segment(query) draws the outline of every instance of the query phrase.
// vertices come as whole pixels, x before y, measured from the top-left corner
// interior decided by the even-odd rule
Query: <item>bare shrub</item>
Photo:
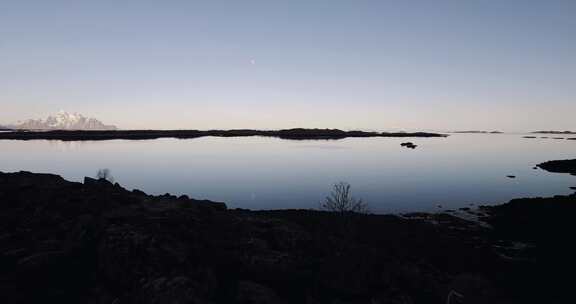
[[[99,169],[96,175],[96,178],[100,180],[103,179],[108,181],[112,183],[114,183],[114,178],[112,175],[110,170],[106,168],[104,169]]]
[[[329,196],[326,197],[325,202],[321,206],[323,209],[334,212],[337,212],[341,214],[354,213],[362,213],[364,214],[369,212],[368,205],[361,200],[353,197],[351,193],[351,185],[346,182],[338,182],[333,185],[333,189]]]

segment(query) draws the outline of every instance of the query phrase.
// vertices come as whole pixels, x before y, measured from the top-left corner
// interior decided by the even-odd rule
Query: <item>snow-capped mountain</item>
[[[32,130],[116,130],[117,128],[111,125],[106,125],[94,118],[89,118],[77,113],[70,113],[61,111],[56,114],[52,115],[45,119],[32,119],[17,123],[15,126],[9,126],[15,129]]]

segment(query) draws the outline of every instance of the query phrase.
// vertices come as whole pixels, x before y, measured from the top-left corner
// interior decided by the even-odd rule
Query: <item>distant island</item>
[[[471,130],[467,131],[454,131],[451,133],[457,133],[474,134],[501,134],[504,132],[498,131],[482,131],[474,130]]]
[[[576,134],[576,131],[535,131],[530,133],[537,134],[558,134],[571,135]]]
[[[34,130],[38,131],[57,130],[89,130],[93,131],[100,130],[117,130],[118,128],[112,125],[107,125],[94,118],[84,116],[78,113],[70,113],[61,111],[56,114],[48,116],[46,119],[30,119],[11,125],[3,127],[8,130],[12,129],[15,130]]]
[[[419,132],[375,132],[353,131],[345,131],[337,129],[314,129],[294,128],[296,129],[272,130],[254,130],[248,129],[226,130],[117,130],[113,130],[93,131],[89,130],[75,131],[64,130],[46,131],[26,131],[6,132],[0,133],[0,140],[35,140],[39,139],[50,140],[76,141],[91,140],[110,140],[114,139],[139,140],[165,138],[171,138],[186,139],[210,136],[221,137],[241,137],[254,136],[275,137],[283,139],[300,140],[311,140],[324,139],[328,140],[341,139],[353,137],[447,137],[447,135],[435,133]]]

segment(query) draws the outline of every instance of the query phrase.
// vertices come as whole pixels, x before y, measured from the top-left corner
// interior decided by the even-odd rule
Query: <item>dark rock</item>
[[[401,146],[408,148],[414,149],[418,146],[411,142],[403,142],[405,143],[401,143]]]
[[[271,304],[282,303],[278,296],[272,289],[262,285],[253,282],[247,281],[241,281],[238,285],[238,292],[237,303],[246,304]]]
[[[142,191],[137,189],[134,189],[132,192],[135,194],[141,195],[145,195],[147,194]]]
[[[68,182],[57,176],[19,172],[0,175],[0,287],[3,303],[334,303],[445,303],[448,288],[463,288],[476,302],[493,303],[498,301],[522,303],[534,296],[533,288],[526,289],[539,275],[531,261],[535,256],[534,251],[516,249],[514,257],[523,257],[521,263],[501,257],[500,240],[508,240],[508,247],[516,241],[535,242],[540,229],[553,229],[538,224],[540,220],[553,221],[556,212],[563,212],[555,228],[574,223],[568,217],[574,207],[574,197],[554,198],[551,206],[564,202],[563,207],[553,211],[540,202],[521,205],[512,202],[506,207],[483,207],[484,219],[496,228],[491,230],[447,213],[417,213],[403,217],[392,215],[351,215],[344,217],[335,213],[305,210],[252,211],[243,209],[228,210],[225,204],[170,195],[152,196],[140,191],[128,191],[107,181],[86,178],[84,184]]]
[[[63,262],[67,256],[65,252],[61,251],[52,251],[50,252],[44,252],[36,253],[30,256],[23,258],[18,261],[18,266],[24,269],[35,269],[44,267],[49,266]]]
[[[557,160],[545,162],[537,165],[537,167],[550,172],[559,173],[568,173],[574,175],[576,175],[576,159],[572,159],[570,160]]]
[[[140,288],[136,290],[134,296],[132,297],[134,303],[150,304],[161,304],[165,303],[176,304],[207,304],[212,303],[200,297],[196,289],[196,285],[189,277],[180,277],[168,278],[162,277],[145,281]]]

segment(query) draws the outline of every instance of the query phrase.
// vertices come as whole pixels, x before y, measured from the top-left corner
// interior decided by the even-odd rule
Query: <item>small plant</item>
[[[110,170],[106,168],[104,169],[99,169],[96,175],[96,178],[100,180],[104,179],[112,183],[114,183],[114,178],[112,175]]]
[[[325,202],[321,206],[323,209],[334,212],[337,212],[341,214],[354,213],[369,213],[368,205],[361,200],[356,198],[352,197],[351,190],[351,184],[344,182],[338,182],[333,185],[333,189],[329,196],[326,197]]]

